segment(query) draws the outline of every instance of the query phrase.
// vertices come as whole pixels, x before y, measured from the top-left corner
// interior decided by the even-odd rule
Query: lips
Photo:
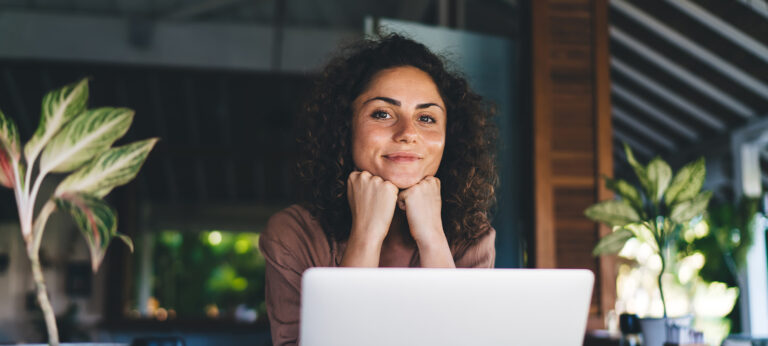
[[[405,163],[417,161],[421,159],[419,155],[409,152],[398,152],[384,155],[382,156],[391,161],[401,163]]]

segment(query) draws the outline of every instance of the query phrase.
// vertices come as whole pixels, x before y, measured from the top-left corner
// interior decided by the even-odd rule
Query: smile
[[[405,152],[397,152],[399,153],[394,153],[382,156],[391,161],[399,163],[407,163],[416,161],[421,160],[421,157],[417,154]]]

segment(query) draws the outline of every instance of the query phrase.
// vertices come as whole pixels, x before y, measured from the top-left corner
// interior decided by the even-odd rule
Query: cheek
[[[375,155],[378,139],[379,136],[375,130],[369,127],[364,126],[358,126],[353,130],[352,143],[352,153],[355,166],[360,169],[367,170],[371,169],[370,165]]]
[[[440,164],[442,157],[444,153],[445,143],[445,133],[435,133],[425,136],[425,143],[429,151],[433,156],[434,159],[429,166],[431,174],[435,174]]]

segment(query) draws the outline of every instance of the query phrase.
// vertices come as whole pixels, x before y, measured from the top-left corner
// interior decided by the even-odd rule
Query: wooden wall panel
[[[589,328],[601,328],[604,314],[613,307],[615,299],[615,274],[612,259],[592,257],[591,253],[600,236],[610,231],[585,218],[582,211],[599,200],[610,198],[610,194],[603,186],[601,175],[612,176],[610,108],[610,83],[608,57],[607,0],[531,0],[532,30],[532,73],[534,141],[535,217],[536,266],[542,268],[584,268],[592,270],[597,275],[590,312]]]

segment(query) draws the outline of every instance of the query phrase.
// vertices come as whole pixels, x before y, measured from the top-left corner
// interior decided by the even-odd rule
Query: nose
[[[397,125],[396,131],[393,138],[396,142],[409,143],[415,142],[418,136],[418,130],[412,122],[406,119],[402,119]]]

